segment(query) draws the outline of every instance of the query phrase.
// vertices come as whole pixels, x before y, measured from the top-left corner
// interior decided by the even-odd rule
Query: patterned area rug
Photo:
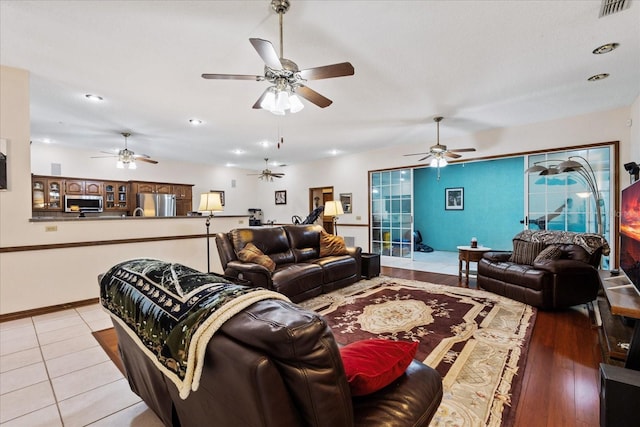
[[[298,305],[317,311],[325,317],[333,330],[336,340],[343,345],[356,341],[373,338],[413,341],[420,343],[416,358],[436,369],[443,376],[444,398],[430,426],[512,426],[515,419],[515,411],[521,389],[527,350],[536,316],[535,308],[488,292],[393,278],[377,277],[306,301]]]

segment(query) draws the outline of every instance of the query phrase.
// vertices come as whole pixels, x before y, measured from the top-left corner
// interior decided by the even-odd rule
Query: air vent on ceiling
[[[602,0],[602,2],[599,17],[607,16],[621,11],[630,7],[631,0]]]

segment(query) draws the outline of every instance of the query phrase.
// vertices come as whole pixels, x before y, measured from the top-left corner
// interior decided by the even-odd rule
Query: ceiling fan
[[[125,139],[125,148],[118,151],[118,154],[114,154],[109,152],[101,151],[101,152],[109,155],[105,156],[94,156],[91,158],[101,158],[110,157],[119,158],[115,167],[120,168],[136,169],[136,161],[141,161],[157,165],[158,161],[151,159],[149,155],[143,154],[136,154],[132,151],[128,149],[127,138],[132,135],[127,132],[122,132],[121,134]]]
[[[429,152],[408,154],[404,154],[407,156],[426,155],[417,161],[423,161],[433,156],[430,166],[439,167],[443,167],[447,165],[446,157],[456,159],[461,157],[460,152],[472,152],[477,150],[473,148],[453,149],[449,150],[446,145],[440,144],[439,137],[439,129],[440,123],[444,118],[440,116],[438,116],[433,119],[437,125],[437,143],[429,148]]]
[[[289,0],[272,0],[271,5],[273,9],[279,16],[280,44],[279,56],[271,42],[258,38],[249,38],[250,42],[265,63],[264,75],[208,74],[201,74],[204,79],[219,79],[268,81],[273,85],[267,88],[253,106],[254,109],[265,109],[277,115],[283,115],[287,112],[296,113],[304,107],[297,94],[321,108],[329,107],[332,101],[303,84],[308,80],[315,80],[354,75],[354,67],[348,62],[341,63],[300,70],[297,64],[283,56],[283,16],[288,10],[290,6]]]
[[[248,174],[248,175],[253,176],[259,176],[259,180],[273,181],[273,178],[282,178],[285,174],[283,173],[273,172],[269,169],[268,162],[268,158],[263,159],[265,160],[266,165],[264,171],[263,169],[261,173],[252,174]],[[284,165],[279,165],[282,166],[286,166]]]

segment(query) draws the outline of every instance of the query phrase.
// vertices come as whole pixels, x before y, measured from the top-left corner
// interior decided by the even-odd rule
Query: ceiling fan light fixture
[[[137,169],[137,165],[136,165],[135,161],[131,160],[133,161],[131,161],[127,164],[129,169],[133,169],[133,170]]]
[[[285,115],[286,111],[290,109],[289,95],[287,90],[279,90],[276,95],[275,108],[271,112],[278,115]]]
[[[299,98],[295,93],[292,93],[289,97],[290,108],[290,112],[292,113],[296,113],[300,111],[304,108],[304,105]]]
[[[442,167],[446,167],[448,164],[447,160],[445,158],[439,157],[435,157],[431,160],[430,165],[432,167],[438,167],[438,168]]]
[[[275,99],[276,99],[274,86],[273,88],[272,86],[267,92],[260,105],[262,109],[264,109],[268,111],[273,111],[274,108],[275,110]]]
[[[124,169],[124,162],[122,160],[118,160],[116,164],[116,168],[120,169]]]

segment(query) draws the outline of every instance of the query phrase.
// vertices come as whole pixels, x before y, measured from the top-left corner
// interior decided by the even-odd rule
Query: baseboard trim
[[[51,313],[68,309],[99,303],[99,298],[93,298],[89,299],[68,303],[44,307],[11,313],[0,314],[0,323],[30,317]]]

